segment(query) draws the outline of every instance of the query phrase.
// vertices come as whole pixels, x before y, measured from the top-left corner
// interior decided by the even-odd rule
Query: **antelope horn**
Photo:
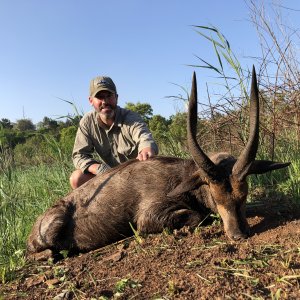
[[[259,139],[259,102],[257,81],[255,68],[253,65],[252,74],[251,92],[250,99],[250,128],[249,137],[246,145],[244,149],[233,167],[232,175],[236,175],[239,181],[243,181],[247,175],[249,175],[250,168],[252,163],[255,159],[258,147]]]
[[[194,71],[192,82],[192,87],[189,102],[187,124],[187,129],[188,145],[191,156],[192,155],[193,159],[198,167],[202,170],[204,174],[209,179],[213,181],[218,180],[220,176],[220,171],[219,173],[217,167],[202,150],[199,145],[196,138],[197,128],[197,88],[196,75]]]

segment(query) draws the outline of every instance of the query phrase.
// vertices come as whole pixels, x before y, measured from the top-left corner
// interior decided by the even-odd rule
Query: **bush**
[[[76,136],[77,128],[76,126],[70,126],[66,128],[63,128],[60,132],[60,138],[59,142],[62,150],[63,152],[71,157],[72,152],[74,144],[75,136]]]

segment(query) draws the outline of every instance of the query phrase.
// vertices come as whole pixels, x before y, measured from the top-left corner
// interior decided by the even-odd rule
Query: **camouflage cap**
[[[91,80],[90,85],[90,96],[93,97],[99,92],[104,90],[109,91],[113,93],[117,94],[116,86],[111,78],[106,76],[99,76]]]

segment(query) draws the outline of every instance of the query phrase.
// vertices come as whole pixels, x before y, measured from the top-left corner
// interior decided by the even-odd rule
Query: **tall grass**
[[[300,207],[300,155],[297,149],[297,141],[290,140],[286,140],[285,147],[277,147],[276,156],[273,160],[280,162],[290,162],[291,164],[287,168],[266,173],[255,176],[250,176],[249,181],[250,191],[259,190],[263,192],[264,196],[269,196],[269,198],[276,197],[283,197],[291,202],[290,204],[296,207]],[[270,160],[269,153],[265,149],[264,145],[261,145],[256,159],[263,159]],[[255,196],[253,197],[249,196],[249,200],[255,200]],[[284,210],[284,203],[282,207]]]
[[[289,196],[296,206],[300,206],[300,167],[299,138],[299,122],[292,122],[288,128],[283,124],[281,118],[286,121],[290,121],[290,115],[285,113],[292,109],[293,105],[287,101],[283,105],[284,109],[279,110],[276,117],[269,103],[271,97],[275,99],[274,102],[282,98],[293,99],[291,93],[293,89],[281,89],[282,94],[280,95],[273,93],[270,97],[270,93],[266,96],[267,87],[265,85],[260,92],[261,107],[260,124],[260,145],[257,159],[261,159],[272,160],[282,162],[291,162],[290,166],[284,170],[274,171],[261,175],[249,177],[250,188],[261,187],[270,192],[274,192],[283,193]],[[192,66],[208,70],[216,74],[216,80],[218,85],[223,87],[223,93],[214,96],[215,104],[212,104],[211,97],[208,92],[209,108],[199,113],[210,120],[211,130],[215,126],[220,132],[223,146],[229,137],[221,131],[222,125],[221,121],[229,117],[234,121],[230,125],[231,129],[234,133],[234,127],[239,124],[239,129],[235,133],[236,139],[242,147],[248,137],[249,117],[248,107],[249,105],[249,93],[247,93],[247,86],[250,82],[250,70],[242,67],[236,55],[234,54],[229,42],[221,32],[215,26],[194,26],[197,33],[210,43],[216,55],[217,60],[216,64],[211,63],[197,56],[201,63],[192,65]],[[214,113],[217,112],[225,113],[223,119],[215,120]],[[262,72],[268,73],[267,69],[263,64]],[[278,90],[282,87],[277,86],[274,90]],[[296,111],[299,115],[299,105]],[[273,122],[278,125],[272,127]],[[211,144],[214,142],[209,140]]]
[[[67,172],[67,161],[63,166],[59,158],[56,163],[50,165],[42,164],[38,166],[18,167],[13,167],[11,153],[7,150],[3,150],[1,156],[0,171],[0,281],[4,282],[12,278],[14,270],[21,266],[25,263],[25,242],[35,219],[44,211],[56,200],[66,194],[69,190],[68,176],[72,167],[69,163],[69,172]]]
[[[289,197],[293,204],[295,204],[300,208],[300,154],[298,148],[298,141],[295,139],[288,139],[288,136],[286,142],[281,148],[277,147],[276,156],[276,160],[280,161],[291,162],[290,166],[286,170],[282,170],[278,172],[272,172],[268,179],[272,181],[276,186],[277,191],[280,192]]]
[[[45,211],[55,200],[67,194],[70,190],[68,177],[72,170],[71,153],[67,153],[54,137],[43,135],[45,142],[43,150],[39,149],[29,158],[23,156],[23,162],[26,166],[19,165],[15,166],[12,152],[7,149],[0,149],[0,279],[2,283],[13,278],[15,270],[25,264],[25,242],[32,226],[38,215]],[[240,129],[238,141],[243,143],[248,137],[248,113],[246,107],[249,99],[246,89],[246,83],[249,78],[249,72],[243,70],[225,37],[214,27],[196,26],[199,34],[211,43],[218,59],[218,65],[214,66],[200,58],[201,62],[197,67],[209,69],[217,73],[219,78],[223,81],[225,92],[217,102],[214,107],[210,106],[204,118],[207,126],[207,148],[215,148],[211,145],[224,146],[226,139],[232,141],[221,132],[221,141],[217,144],[213,139],[215,130],[222,131],[222,126],[215,126],[218,121],[227,120],[221,117],[229,115],[233,125]],[[282,131],[276,137],[277,144],[272,143],[272,154],[270,158],[269,145],[261,137],[258,159],[273,159],[277,161],[291,162],[290,168],[257,176],[250,176],[249,181],[251,190],[261,186],[267,191],[283,193],[300,205],[300,157],[298,140],[288,131]],[[160,136],[161,143],[160,147],[164,155],[187,157],[188,155],[182,144],[174,135],[167,133]],[[225,63],[233,69],[234,77],[225,75]],[[36,147],[34,139],[31,144],[27,144],[27,153],[32,153]],[[15,154],[22,158],[23,149],[17,148]],[[216,34],[216,38],[209,37],[211,33]],[[237,98],[235,94],[238,89],[240,94]],[[36,157],[41,151],[44,156]],[[198,30],[205,30],[205,34]],[[221,148],[217,150],[225,150]]]
[[[62,155],[58,155],[56,161],[51,164],[41,164],[37,166],[17,167],[13,167],[11,154],[7,151],[3,151],[1,156],[0,165],[1,172],[0,173],[0,282],[3,283],[14,278],[14,272],[25,264],[25,243],[32,226],[38,215],[45,211],[51,204],[59,198],[67,194],[70,190],[68,179],[73,167],[70,161],[62,161]],[[277,153],[276,159],[280,161],[292,161],[291,165],[287,170],[275,171],[266,175],[254,176],[250,178],[250,185],[252,189],[262,187],[268,191],[282,192],[300,203],[300,155],[292,145],[288,143],[289,147],[282,148]],[[266,153],[261,149],[258,157],[263,159]]]

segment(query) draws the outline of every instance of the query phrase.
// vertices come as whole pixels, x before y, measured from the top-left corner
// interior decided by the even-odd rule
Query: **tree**
[[[174,139],[182,145],[183,145],[186,143],[187,131],[186,125],[187,121],[187,114],[185,113],[177,113],[176,115],[172,116],[171,117],[171,125],[170,123],[169,129],[170,133]]]
[[[162,140],[166,134],[167,130],[168,132],[168,128],[169,122],[165,118],[160,115],[154,115],[149,121],[149,128],[153,135],[156,141],[157,140]]]
[[[0,148],[11,148],[13,149],[16,145],[20,143],[24,143],[26,139],[24,132],[16,131],[11,129],[5,128],[1,130],[0,131]]]
[[[144,120],[148,125],[149,123],[149,121],[153,115],[153,110],[150,104],[146,103],[142,103],[138,102],[135,104],[131,102],[127,102],[125,105],[125,108],[138,113]]]
[[[0,127],[2,127],[8,129],[12,129],[13,127],[13,125],[9,119],[3,118],[0,120]]]
[[[38,123],[37,126],[38,129],[44,129],[53,130],[59,127],[58,123],[57,121],[45,116],[43,119],[43,121]]]
[[[17,120],[17,121],[15,125],[15,128],[19,131],[31,131],[35,130],[35,126],[31,120],[29,119],[21,119]]]

